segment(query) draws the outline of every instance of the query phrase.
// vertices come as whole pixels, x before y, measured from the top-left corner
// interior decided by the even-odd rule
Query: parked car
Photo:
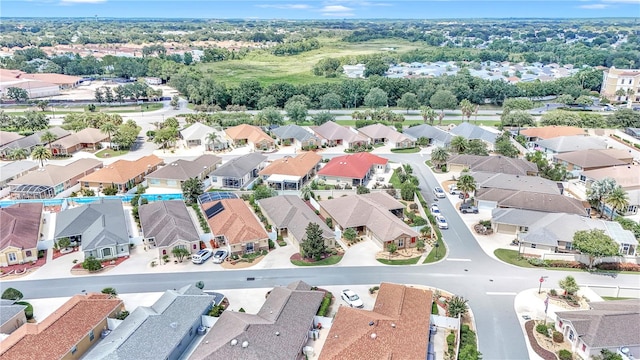
[[[459,210],[464,214],[468,213],[472,213],[477,214],[478,212],[478,208],[470,202],[463,202],[460,206]]]
[[[203,249],[199,251],[194,255],[192,255],[192,262],[196,264],[201,264],[203,263],[211,257],[213,253],[212,250],[208,249]]]
[[[440,215],[437,215],[435,218],[439,229],[448,229],[448,224],[444,216]]]
[[[456,184],[452,184],[450,185],[449,186],[449,193],[452,195],[461,194],[462,192],[462,191],[458,189]]]
[[[430,208],[431,213],[434,214],[440,214],[440,211],[438,205],[434,204],[432,204]]]
[[[435,187],[437,188],[434,188],[433,193],[436,198],[445,198],[446,196],[446,195],[443,189],[439,187]]]
[[[214,263],[219,264],[223,262],[228,256],[228,251],[223,249],[220,249],[216,251],[213,256],[213,261]]]
[[[348,289],[344,289],[341,294],[341,297],[349,306],[359,308],[363,308],[364,305],[363,302],[356,293]]]

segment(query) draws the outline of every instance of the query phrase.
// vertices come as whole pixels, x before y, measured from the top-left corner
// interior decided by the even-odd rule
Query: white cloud
[[[639,4],[640,6],[640,0],[603,0],[603,2],[608,3],[622,3],[635,4]]]
[[[61,4],[67,4],[65,5],[72,4],[94,4],[106,2],[106,0],[61,0]]]
[[[341,5],[328,5],[323,7],[320,11],[323,13],[349,13],[354,9]]]
[[[339,17],[343,18],[347,17],[351,17],[355,15],[354,13],[342,12],[330,12],[328,13],[322,13],[323,16],[334,17]]]
[[[600,3],[598,4],[591,4],[577,6],[580,8],[583,9],[604,9],[610,7],[610,5],[608,4],[604,4]]]
[[[287,9],[292,10],[301,10],[310,9],[310,6],[306,4],[261,4],[256,7],[265,8]]]

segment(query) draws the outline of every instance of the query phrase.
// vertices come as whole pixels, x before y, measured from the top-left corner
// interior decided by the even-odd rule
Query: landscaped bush
[[[640,271],[640,265],[629,263],[601,263],[597,265],[596,264],[596,268],[600,270],[619,271]]]
[[[469,326],[465,324],[461,326],[460,340],[460,344],[458,358],[468,360],[477,360],[481,359],[481,353],[477,351],[477,344],[475,332],[472,331]]]
[[[552,337],[554,342],[558,343],[562,343],[564,341],[564,337],[562,333],[557,331],[553,331]]]
[[[455,342],[456,336],[455,338],[455,333],[451,332],[446,338],[447,344],[447,353],[453,355],[455,352]]]
[[[317,316],[326,316],[330,306],[331,305],[332,295],[330,292],[326,292],[324,297],[322,301],[319,309],[317,313]]]
[[[285,246],[287,245],[286,241],[282,240],[279,240],[278,243],[280,247]]]
[[[274,244],[273,240],[269,239],[268,242],[269,249],[274,249],[275,247],[275,242]]]
[[[434,301],[432,304],[432,309],[431,314],[438,315],[439,313],[438,307],[436,302]]]
[[[225,309],[223,305],[217,305],[211,308],[213,309],[210,310],[208,315],[211,316],[215,317],[219,317]]]
[[[25,311],[25,315],[27,320],[29,320],[33,319],[33,307],[30,303],[23,301],[19,301],[14,304],[16,304],[26,306]]]
[[[537,324],[535,329],[536,329],[537,332],[544,335],[548,337],[548,326],[544,324]]]
[[[557,292],[556,289],[551,289],[549,292],[550,295],[553,296],[557,296]]]
[[[573,358],[572,354],[570,351],[563,349],[558,351],[558,356],[560,360],[572,360]]]

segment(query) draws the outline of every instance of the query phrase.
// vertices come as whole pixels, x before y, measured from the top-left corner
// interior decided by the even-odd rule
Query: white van
[[[213,253],[212,250],[208,249],[202,249],[197,253],[193,255],[191,259],[193,263],[197,264],[201,264],[203,263],[211,257]]]

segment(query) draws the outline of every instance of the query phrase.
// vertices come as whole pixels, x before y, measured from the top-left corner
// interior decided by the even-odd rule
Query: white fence
[[[614,297],[633,298],[640,298],[640,287],[630,287],[610,285],[590,285],[580,285],[588,288],[600,296]]]
[[[455,318],[437,315],[432,314],[431,317],[430,321],[437,326],[453,330],[459,329],[460,327],[460,320],[459,318]]]
[[[589,264],[589,258],[587,255],[579,254],[571,254],[549,253],[542,253],[542,260],[554,260],[573,261],[577,261],[585,264]],[[615,257],[605,257],[597,260],[595,264],[602,263],[625,263],[640,264],[640,257],[634,256],[617,256]]]

